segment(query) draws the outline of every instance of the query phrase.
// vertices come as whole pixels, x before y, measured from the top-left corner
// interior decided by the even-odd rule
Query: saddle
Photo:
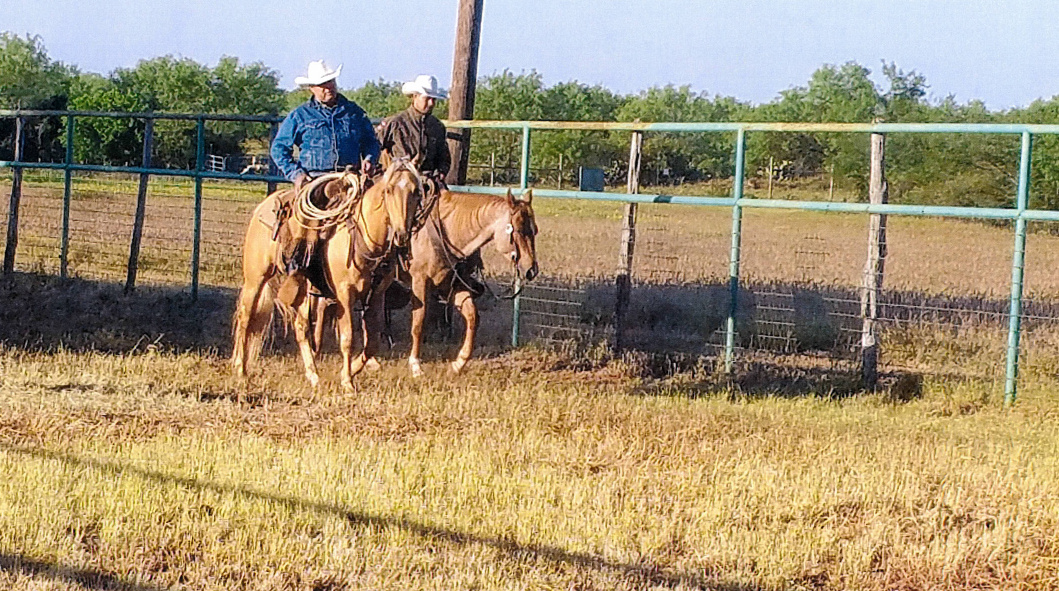
[[[266,199],[268,205],[258,209],[258,219],[272,230],[272,238],[277,243],[276,262],[289,275],[300,269],[309,281],[313,289],[326,297],[334,298],[333,291],[327,281],[324,272],[323,249],[317,247],[334,235],[337,225],[327,224],[320,228],[314,228],[311,223],[303,223],[296,220],[294,211],[296,195],[292,188],[270,194]],[[323,210],[335,208],[347,199],[347,191],[351,185],[341,177],[324,180],[316,179],[307,186],[308,198],[313,207]],[[282,301],[292,301],[295,295],[290,290],[296,288],[293,281],[283,281],[279,294]],[[361,179],[357,200],[371,184],[370,179]],[[351,229],[355,222],[351,215],[343,222]]]

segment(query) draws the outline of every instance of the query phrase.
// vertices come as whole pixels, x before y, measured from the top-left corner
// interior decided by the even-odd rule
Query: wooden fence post
[[[561,153],[559,154],[558,165],[557,190],[562,190],[563,178],[563,154]]]
[[[883,284],[886,249],[886,214],[869,214],[868,256],[864,270],[861,300],[862,332],[861,336],[862,356],[862,380],[865,388],[872,389],[877,386],[879,349],[878,338],[878,296]],[[872,133],[869,188],[870,204],[886,204],[888,200],[888,187],[885,174],[885,134]]]
[[[12,184],[9,205],[7,234],[6,239],[3,268],[4,275],[10,275],[14,270],[15,258],[17,249],[19,214],[23,169],[18,166],[14,166],[12,172]],[[16,121],[13,162],[20,162],[23,156],[25,137],[24,128],[26,120],[22,117],[17,117]]]
[[[768,199],[772,200],[773,196],[773,177],[774,173],[773,169],[774,159],[771,155],[769,159],[768,172]]]
[[[624,207],[623,225],[621,239],[621,247],[616,284],[616,296],[614,322],[614,340],[613,347],[615,352],[620,352],[624,345],[623,339],[624,319],[628,306],[631,293],[631,278],[634,248],[635,244],[637,203],[626,203]],[[627,182],[627,193],[634,194],[639,193],[639,182],[643,133],[639,131],[634,131],[631,138]]]
[[[127,277],[124,289],[125,293],[131,292],[135,287],[138,265],[138,260],[145,217],[145,211],[149,179],[149,173],[141,172],[139,182],[139,187],[134,222],[132,231],[127,269]],[[153,118],[146,118],[142,154],[142,168],[147,169],[151,168],[153,145]]]
[[[197,137],[196,168],[194,201],[193,238],[191,258],[191,295],[193,300],[197,301],[199,282],[201,237],[202,223],[203,173],[205,166],[205,118],[201,115],[197,120]]]
[[[69,247],[72,192],[72,176],[73,172],[70,167],[74,162],[75,119],[73,115],[66,115],[66,134],[64,184],[62,219],[60,246],[60,277],[64,279],[68,278]]]

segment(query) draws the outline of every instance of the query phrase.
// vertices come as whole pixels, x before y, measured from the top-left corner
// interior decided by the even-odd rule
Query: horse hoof
[[[311,386],[314,390],[318,387],[320,379],[317,374],[307,374],[307,378]]]
[[[418,378],[423,376],[423,371],[420,364],[418,360],[410,360],[410,366],[412,377]]]
[[[465,367],[467,362],[466,360],[458,359],[451,363],[451,368],[452,372],[456,374],[460,374]]]
[[[381,370],[381,364],[376,358],[372,357],[365,362],[364,369],[371,372],[375,372]]]
[[[352,382],[353,381],[343,381],[342,386],[344,392],[348,394],[355,394],[356,390]]]

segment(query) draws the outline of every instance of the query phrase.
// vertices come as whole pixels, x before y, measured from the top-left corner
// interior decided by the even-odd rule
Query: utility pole
[[[448,116],[449,120],[468,120],[473,118],[482,12],[484,0],[458,0],[458,12],[452,81],[450,92]],[[452,164],[446,179],[446,183],[458,185],[465,183],[469,156],[470,129],[450,129],[447,135]]]

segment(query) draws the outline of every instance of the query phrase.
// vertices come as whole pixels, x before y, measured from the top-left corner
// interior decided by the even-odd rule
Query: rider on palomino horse
[[[442,190],[446,189],[445,180],[451,165],[451,156],[446,140],[446,131],[444,126],[432,113],[437,100],[444,100],[449,96],[446,90],[439,88],[437,79],[431,75],[420,75],[414,80],[403,84],[402,93],[411,97],[411,105],[405,110],[383,120],[377,128],[377,132],[384,159],[405,157],[411,160],[425,179],[428,194],[423,197],[422,205],[424,209],[431,207],[436,201]],[[474,276],[480,272],[482,265],[480,253],[476,251],[457,264],[459,273],[464,282],[471,285],[476,296],[484,292],[484,286]]]
[[[368,176],[373,172],[380,153],[380,147],[370,121],[361,107],[338,92],[336,82],[342,66],[332,70],[322,60],[309,63],[306,76],[294,79],[297,84],[308,88],[312,95],[308,101],[290,112],[281,124],[271,146],[271,156],[283,175],[294,183],[294,196],[313,178],[352,166]],[[284,259],[285,270],[290,273],[303,269],[308,263],[312,253],[311,237],[307,236],[297,224],[287,224],[288,230],[296,234],[289,240],[285,240]],[[285,211],[280,217],[289,212],[290,202],[281,204]],[[294,146],[300,149],[298,159],[294,158]]]

